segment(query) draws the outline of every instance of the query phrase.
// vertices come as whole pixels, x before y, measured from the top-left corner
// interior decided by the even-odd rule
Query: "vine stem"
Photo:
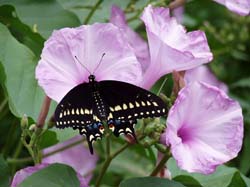
[[[0,112],[2,112],[2,111],[5,107],[8,101],[8,100],[9,99],[5,98],[0,105]]]
[[[55,150],[43,155],[43,158],[45,158],[52,155],[65,150],[70,148],[81,143],[82,142],[83,142],[82,138],[81,140],[76,141],[68,145]],[[16,163],[20,163],[31,162],[33,160],[32,157],[29,157],[17,159],[15,157],[13,158],[9,158],[8,157],[7,162],[11,164],[14,163],[12,164]]]
[[[37,126],[38,128],[42,128],[44,126],[45,122],[49,109],[51,101],[51,99],[47,96],[45,96],[42,106],[40,113],[37,120]]]
[[[150,175],[151,176],[156,176],[161,170],[165,165],[165,164],[168,160],[170,157],[169,153],[168,153],[164,154],[164,155],[161,160],[153,170]]]
[[[157,96],[159,96],[163,88],[166,83],[167,79],[167,76],[166,75],[157,93]]]
[[[119,149],[112,154],[111,154],[107,157],[106,158],[106,159],[101,169],[100,173],[97,178],[96,182],[95,187],[99,187],[102,179],[110,164],[113,159],[127,148],[131,145],[134,145],[130,143],[127,143],[125,144]]]
[[[90,12],[84,21],[84,24],[88,24],[90,20],[94,13],[103,1],[104,0],[99,0],[94,6],[91,10]]]
[[[172,10],[182,6],[186,3],[186,0],[174,0],[174,1],[170,3],[168,7]]]

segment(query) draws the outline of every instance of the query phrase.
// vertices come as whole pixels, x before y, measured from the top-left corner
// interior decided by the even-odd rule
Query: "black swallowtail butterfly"
[[[128,83],[118,81],[108,80],[97,82],[94,75],[90,74],[88,83],[83,83],[70,90],[57,106],[55,113],[55,117],[56,127],[60,128],[71,127],[74,129],[78,129],[81,135],[85,135],[88,143],[91,154],[93,154],[93,150],[92,143],[98,139],[101,139],[105,129],[103,125],[102,121],[107,121],[108,127],[117,138],[121,134],[131,134],[136,139],[133,125],[137,123],[137,119],[152,117],[159,117],[166,114],[166,107],[163,101],[159,97],[144,89]]]

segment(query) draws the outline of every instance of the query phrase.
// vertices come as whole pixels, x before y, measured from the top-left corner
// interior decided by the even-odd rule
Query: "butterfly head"
[[[92,73],[90,76],[89,74],[88,80],[89,78],[89,82],[94,82],[95,81],[95,77]]]

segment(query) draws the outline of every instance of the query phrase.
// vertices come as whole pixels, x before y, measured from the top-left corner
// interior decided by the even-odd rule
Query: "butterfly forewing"
[[[98,113],[97,113],[93,97],[91,85],[88,83],[84,83],[75,87],[67,93],[67,94],[58,105],[55,112],[55,117],[56,127],[60,128],[71,127],[74,129],[78,129],[80,133],[85,135],[89,145],[91,153],[93,153],[92,142],[102,137],[102,134],[104,129],[102,124],[98,117]]]

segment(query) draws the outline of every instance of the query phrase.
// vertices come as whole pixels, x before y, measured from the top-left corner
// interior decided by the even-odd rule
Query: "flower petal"
[[[240,15],[244,16],[249,15],[250,11],[250,1],[248,0],[213,0],[216,1],[218,3],[219,3],[225,6],[231,11],[232,11]]]
[[[50,165],[48,164],[39,164],[39,165],[27,167],[16,172],[16,173],[12,181],[11,186],[12,187],[18,187],[21,182],[25,179],[30,176],[34,173]],[[80,187],[88,187],[88,186],[84,178],[77,173],[77,176],[80,183]]]
[[[229,98],[224,92],[213,86],[199,82],[195,82],[190,84],[181,90],[172,108],[170,109],[167,121],[166,140],[166,144],[170,144],[173,156],[177,161],[179,167],[190,172],[197,172],[207,174],[214,172],[217,166],[230,160],[235,157],[236,157],[242,146],[243,132],[243,119],[241,107],[237,102]]]
[[[53,32],[52,36],[46,41],[39,63],[36,69],[36,77],[40,86],[44,89],[47,95],[58,102],[63,98],[68,91],[77,85],[84,82],[88,82],[88,76],[94,73],[97,81],[106,80],[118,80],[135,84],[141,81],[141,66],[128,43],[121,33],[119,28],[110,23],[107,24],[102,24],[86,25],[76,28],[66,28]],[[105,55],[100,63],[101,57],[105,52]]]
[[[88,183],[89,182],[92,176],[92,171],[95,169],[98,158],[96,155],[92,155],[90,154],[88,149],[81,143],[57,153],[42,159],[42,163],[46,163],[50,164],[55,163],[61,163],[66,164],[70,166],[76,170],[80,175],[84,176],[84,177]],[[81,135],[74,137],[64,142],[55,145],[50,147],[43,150],[43,155],[47,154],[78,141],[82,139]]]
[[[149,63],[149,51],[147,43],[141,38],[139,34],[138,34],[129,27],[126,21],[125,15],[121,9],[117,6],[113,5],[111,11],[111,13],[110,22],[117,26],[121,29],[129,43],[131,45],[135,52],[135,54],[138,60],[141,64],[144,71],[146,69]]]
[[[185,29],[179,24],[174,17],[170,17],[169,13],[169,9],[165,8],[154,8],[150,5],[145,8],[141,19],[145,22],[148,39],[151,59],[150,64],[147,70],[143,76],[142,87],[149,88],[162,76],[173,71],[179,71],[191,69],[200,65],[204,63],[207,63],[212,60],[212,54],[210,51],[205,34],[201,31],[195,31],[187,33]]]
[[[217,79],[215,76],[207,66],[203,65],[190,70],[188,70],[185,72],[184,79],[186,83],[187,84],[196,81],[200,81],[205,82],[209,84],[217,87],[225,92],[228,92],[228,88],[227,85]]]

